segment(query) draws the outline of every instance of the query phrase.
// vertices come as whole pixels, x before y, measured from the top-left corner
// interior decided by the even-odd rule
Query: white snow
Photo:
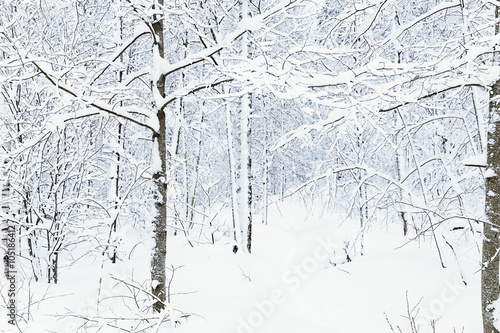
[[[491,169],[487,169],[484,175],[485,178],[489,178],[497,176],[496,175],[496,173],[493,169],[489,168]]]
[[[321,208],[310,209],[291,201],[272,205],[269,217],[270,225],[254,224],[253,253],[232,253],[232,239],[219,234],[215,244],[200,244],[191,248],[183,236],[171,237],[168,242],[168,277],[175,271],[170,288],[171,301],[164,313],[152,317],[176,318],[170,322],[151,321],[160,332],[199,333],[235,332],[240,333],[301,333],[308,332],[323,333],[391,332],[390,326],[403,332],[411,332],[408,318],[408,308],[421,333],[432,333],[431,322],[436,321],[436,332],[453,332],[476,333],[481,330],[480,295],[480,276],[477,272],[479,256],[472,248],[461,256],[468,286],[461,280],[458,268],[449,256],[446,270],[441,267],[434,247],[428,238],[406,244],[399,224],[374,223],[364,237],[364,256],[359,255],[359,238],[358,221],[342,220],[335,216],[321,213]],[[149,260],[145,244],[135,250],[131,260],[112,265],[106,262],[101,272],[95,261],[101,261],[100,256],[86,257],[61,273],[61,284],[49,286],[43,283],[31,283],[32,305],[30,311],[34,319],[31,325],[23,325],[23,332],[77,332],[77,328],[84,323],[83,317],[93,319],[86,326],[86,332],[118,332],[113,325],[121,325],[109,318],[133,316],[133,301],[118,295],[130,295],[131,285],[148,290],[155,282],[147,284],[148,269],[146,264]],[[23,301],[20,312],[28,311]],[[96,294],[97,285],[101,285],[100,295]],[[346,250],[352,262],[346,259]]]
[[[487,162],[487,157],[486,153],[470,157],[463,160],[463,164],[465,165],[478,166],[486,166]]]
[[[247,30],[254,30],[262,28],[264,26],[262,20],[263,19],[259,16],[255,17],[248,17],[242,20],[239,24],[239,28]]]

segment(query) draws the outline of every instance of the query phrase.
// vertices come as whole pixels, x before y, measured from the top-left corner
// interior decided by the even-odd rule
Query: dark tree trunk
[[[499,236],[500,220],[498,215],[500,211],[500,107],[500,103],[497,99],[500,95],[500,80],[493,85],[490,93],[489,116],[490,120],[489,124],[487,154],[487,162],[489,172],[494,171],[494,175],[487,175],[486,182],[486,214],[488,223],[483,226],[483,251],[482,258],[483,266],[481,278],[482,302],[482,308],[484,333],[498,333],[498,331],[494,326],[494,321],[493,312],[491,307],[492,303],[498,299],[500,293],[499,278],[499,258],[500,240]]]
[[[151,259],[151,268],[152,292],[157,298],[153,305],[154,311],[159,312],[164,309],[164,305],[166,301],[166,268],[167,216],[167,179],[166,181],[167,171],[166,128],[165,113],[162,106],[158,106],[157,116],[159,124],[159,132],[155,133],[154,138],[155,147],[158,149],[158,156],[161,162],[161,170],[154,170],[153,179],[157,188],[157,195],[155,199],[156,216],[153,222],[154,242],[154,246]],[[164,24],[162,15],[154,15],[153,29],[156,36],[156,46],[160,57],[164,58]],[[156,83],[155,81],[156,88],[161,96],[165,97],[165,77],[163,74]],[[163,6],[163,0],[159,0],[160,11]]]

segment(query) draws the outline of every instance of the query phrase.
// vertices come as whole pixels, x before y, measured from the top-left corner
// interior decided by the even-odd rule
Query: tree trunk
[[[116,263],[117,257],[117,249],[118,243],[112,241],[113,234],[116,234],[119,215],[120,189],[120,171],[121,155],[118,149],[114,155],[116,159],[115,164],[115,169],[114,184],[110,185],[115,187],[110,190],[114,191],[112,195],[114,207],[114,211],[113,215],[114,219],[111,224],[109,234],[108,240],[108,244],[114,243],[110,252],[112,251],[112,254],[108,253],[110,257],[111,263]],[[124,135],[121,133],[124,131],[122,123],[118,120],[117,141],[118,146],[122,145],[122,148],[124,148]],[[120,16],[119,19],[120,25],[119,29],[120,33],[120,40],[123,41],[123,16]],[[118,82],[121,84],[123,81],[124,71],[120,70],[118,73]],[[124,65],[123,52],[120,56],[120,63]],[[123,107],[123,102],[120,100],[120,106]],[[128,64],[127,66],[127,73],[128,71]]]
[[[225,109],[226,113],[227,133],[228,157],[230,177],[231,193],[231,206],[233,226],[233,236],[235,241],[238,246],[242,244],[240,228],[241,226],[239,221],[238,208],[237,183],[236,176],[235,155],[233,147],[233,134],[231,115],[231,110],[229,104],[225,104]],[[233,248],[233,252],[235,252],[239,249],[237,247]]]
[[[191,189],[188,194],[190,198],[190,202],[188,202],[188,206],[189,212],[187,218],[190,222],[190,228],[194,227],[194,214],[196,201],[197,191],[197,185],[198,187],[200,169],[201,153],[203,142],[203,138],[201,130],[196,133],[197,144],[196,153],[196,161],[194,167],[194,179],[191,185]],[[205,116],[203,111],[201,111],[200,125],[203,125]],[[202,128],[204,126],[199,126]]]
[[[270,162],[271,158],[269,148],[269,144],[270,138],[269,140],[270,133],[268,128],[268,124],[269,120],[267,113],[265,113],[264,118],[264,173],[262,181],[263,193],[263,204],[262,219],[262,223],[267,225],[268,221],[268,206],[269,200],[268,196],[269,172]]]
[[[241,144],[240,157],[240,163],[241,167],[240,174],[240,184],[239,188],[240,192],[240,218],[242,238],[248,252],[251,253],[252,223],[252,206],[253,202],[252,187],[252,170],[251,147],[251,133],[252,93],[246,93],[241,98],[240,127],[240,140]],[[242,57],[251,59],[251,44],[246,33],[242,38]],[[241,7],[242,19],[248,18],[250,13],[248,0],[241,0]],[[246,236],[244,234],[246,230]]]
[[[164,304],[166,301],[166,250],[167,232],[166,227],[167,211],[167,179],[166,181],[167,172],[166,125],[166,120],[164,108],[158,105],[157,117],[159,124],[159,132],[155,133],[154,138],[155,149],[158,149],[156,158],[161,162],[160,170],[154,170],[153,179],[157,188],[157,193],[155,200],[156,215],[153,221],[154,242],[154,246],[151,259],[151,268],[152,292],[157,298],[153,305],[154,311],[161,312],[164,308]],[[153,29],[157,39],[156,47],[158,52],[159,57],[164,58],[164,31],[163,16],[159,15],[154,15]],[[165,76],[161,75],[157,82],[155,82],[157,92],[163,97],[165,97]],[[158,3],[160,7],[159,10],[163,10],[163,0],[159,0]]]
[[[492,303],[498,299],[500,293],[499,276],[499,260],[500,240],[499,236],[500,220],[498,214],[500,211],[500,121],[500,101],[494,100],[500,96],[500,80],[495,82],[491,90],[490,95],[489,113],[490,121],[490,131],[488,131],[487,161],[489,173],[493,175],[487,175],[486,182],[486,215],[488,223],[484,224],[483,231],[483,252],[482,257],[483,267],[481,276],[482,310],[484,333],[498,333],[498,331],[494,326],[494,318],[493,314]]]
[[[2,247],[5,253],[1,256],[4,262],[4,273],[7,278],[9,275],[9,258],[8,254],[9,250],[8,244],[9,245],[8,239],[9,223],[7,219],[1,219],[1,225]],[[8,172],[4,171],[3,178],[3,184],[1,194],[2,192],[2,209],[3,213],[7,215],[9,212],[9,206],[8,199],[10,195],[10,185],[7,173]],[[7,152],[10,152],[11,147],[10,140],[6,145]],[[3,163],[7,164],[7,160]]]
[[[396,157],[396,165],[397,179],[399,183],[403,180],[404,168],[404,158],[400,148],[398,146],[399,144],[398,139],[399,137],[396,133],[395,140],[395,145],[396,149],[395,153]],[[408,231],[407,215],[403,204],[403,199],[405,195],[403,189],[399,187],[398,192],[398,199],[399,203],[395,206],[399,207],[398,212],[403,224],[403,235],[406,236]],[[399,110],[394,110],[395,124],[395,130],[397,134],[401,126],[401,118],[399,114]],[[397,27],[399,29],[401,25],[400,22],[398,12],[396,11],[394,19],[395,23],[394,23]],[[397,63],[401,65],[402,54],[402,50],[398,48],[397,53]]]
[[[487,162],[488,170],[486,176],[486,191],[485,210],[487,222],[483,226],[483,239],[482,260],[483,268],[481,274],[481,292],[482,306],[483,328],[484,333],[496,333],[500,332],[494,326],[494,317],[492,303],[498,299],[500,293],[499,274],[499,266],[500,262],[499,257],[500,244],[499,233],[500,219],[498,215],[500,211],[500,175],[500,101],[497,100],[500,96],[500,79],[493,84],[490,91],[489,114],[489,119],[487,135]],[[500,9],[496,7],[494,16],[497,21],[500,16]],[[494,52],[493,59],[494,64],[498,64],[498,52]],[[495,35],[500,34],[500,26],[497,22],[495,25]]]

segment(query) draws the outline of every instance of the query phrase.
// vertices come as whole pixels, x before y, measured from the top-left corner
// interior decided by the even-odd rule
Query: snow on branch
[[[391,43],[393,42],[406,31],[420,22],[430,17],[439,12],[450,9],[456,7],[461,7],[461,1],[453,1],[451,2],[447,2],[441,3],[437,5],[433,8],[427,12],[421,15],[412,21],[408,23],[403,25],[398,29],[388,36],[386,40],[382,42],[382,44]]]
[[[133,123],[140,126],[148,129],[155,133],[157,132],[157,129],[151,125],[133,118],[129,108],[121,107],[114,107],[106,103],[101,103],[97,101],[91,101],[82,96],[76,92],[74,87],[62,83],[55,73],[41,63],[33,61],[32,62],[35,66],[54,86],[68,94],[76,98],[80,101],[86,105],[93,107],[103,112],[128,120]]]
[[[115,53],[111,58],[107,66],[103,69],[100,72],[91,82],[91,85],[96,82],[111,65],[111,63],[115,62],[120,56],[142,36],[151,34],[149,30],[145,31],[139,31],[135,36],[124,42],[122,48],[115,52]]]
[[[203,61],[211,57],[226,48],[232,45],[232,43],[246,33],[252,28],[261,27],[264,20],[295,6],[305,1],[296,0],[294,1],[282,1],[265,12],[248,19],[242,20],[234,30],[228,34],[219,42],[215,45],[206,48],[200,51],[190,55],[175,63],[170,64],[163,59],[158,59],[159,55],[155,55],[153,74],[152,72],[153,79],[157,79],[161,76],[167,76],[180,70]]]

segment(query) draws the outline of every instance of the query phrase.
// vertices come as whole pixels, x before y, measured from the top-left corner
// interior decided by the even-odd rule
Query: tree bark
[[[246,93],[241,98],[240,125],[240,140],[241,144],[240,157],[240,163],[241,167],[240,174],[240,207],[239,205],[242,239],[248,252],[251,253],[252,233],[252,224],[253,220],[252,211],[253,200],[252,181],[251,135],[252,93]],[[248,38],[248,34],[244,34],[242,38],[242,57],[249,59],[251,58],[251,43]],[[249,0],[241,0],[241,9],[242,19],[250,18]],[[246,236],[244,234],[246,230]]]
[[[239,221],[238,206],[238,194],[236,172],[236,160],[234,151],[233,146],[233,129],[231,117],[231,110],[229,104],[226,104],[225,107],[226,116],[227,132],[228,158],[230,178],[231,194],[231,207],[233,227],[233,234],[234,240],[237,245],[233,248],[233,252],[236,252],[238,250],[238,246],[242,244],[241,238],[241,234],[240,229],[241,225]]]
[[[483,333],[496,333],[500,332],[494,326],[494,317],[492,303],[498,299],[500,293],[499,272],[499,266],[500,262],[499,257],[500,244],[499,233],[500,219],[498,215],[500,211],[500,171],[500,102],[498,99],[500,96],[500,80],[497,80],[490,89],[489,115],[489,119],[487,135],[487,164],[488,170],[486,176],[486,187],[485,210],[487,222],[483,227],[483,238],[482,261],[483,268],[481,274],[481,291],[483,326]],[[494,64],[498,64],[499,53],[494,51],[493,58]],[[496,7],[494,16],[497,21],[500,16],[500,8]],[[500,26],[497,22],[495,25],[495,35],[500,34]]]
[[[484,333],[498,333],[498,331],[494,326],[494,320],[492,303],[498,299],[500,293],[499,276],[499,260],[500,240],[499,236],[500,220],[498,214],[500,211],[500,150],[500,103],[496,98],[500,97],[500,80],[495,82],[490,92],[489,115],[490,119],[488,135],[487,156],[488,172],[493,176],[487,175],[486,182],[486,215],[488,223],[484,224],[483,231],[483,252],[482,257],[483,267],[481,276],[482,310]]]
[[[157,193],[155,200],[156,215],[153,221],[154,245],[151,260],[152,293],[157,299],[153,305],[154,312],[160,312],[164,309],[164,305],[166,301],[166,252],[167,232],[166,228],[167,212],[167,179],[166,181],[167,172],[166,123],[165,111],[163,106],[158,106],[157,116],[159,124],[159,131],[154,134],[154,142],[161,165],[160,170],[154,170],[153,179],[157,188]],[[159,15],[154,15],[153,29],[157,39],[156,45],[159,56],[164,58],[164,29],[163,16]],[[155,85],[158,92],[162,97],[165,97],[165,75],[161,75]],[[163,9],[163,0],[158,0],[159,9]]]
[[[4,255],[1,256],[4,262],[4,273],[7,278],[9,275],[9,267],[8,246],[7,235],[9,228],[9,223],[7,219],[1,219],[2,244],[2,248],[4,249]],[[2,209],[3,213],[7,215],[9,212],[9,206],[8,199],[10,195],[10,187],[9,178],[6,171],[3,174],[3,184],[1,192],[2,194]],[[7,142],[6,147],[7,152],[10,152],[11,146],[10,142]],[[6,165],[7,161],[4,162]]]

